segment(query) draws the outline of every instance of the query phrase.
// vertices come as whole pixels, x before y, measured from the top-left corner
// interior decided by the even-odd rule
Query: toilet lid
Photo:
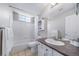
[[[34,46],[38,45],[38,42],[36,41],[34,42],[29,42],[28,45],[30,46]]]

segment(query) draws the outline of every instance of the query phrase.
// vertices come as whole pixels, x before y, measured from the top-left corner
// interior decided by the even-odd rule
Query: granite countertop
[[[39,41],[39,42],[51,48],[52,49],[53,49],[65,56],[79,56],[79,48],[74,46],[70,44],[68,44],[70,43],[66,41],[62,41],[66,44],[63,46],[59,46],[51,44],[45,42],[46,38],[41,38],[37,40]]]

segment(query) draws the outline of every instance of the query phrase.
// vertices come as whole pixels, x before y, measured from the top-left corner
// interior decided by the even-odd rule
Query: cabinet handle
[[[48,50],[47,48],[45,53],[44,51],[44,56],[47,56],[47,52]]]
[[[48,49],[45,50],[48,51]]]

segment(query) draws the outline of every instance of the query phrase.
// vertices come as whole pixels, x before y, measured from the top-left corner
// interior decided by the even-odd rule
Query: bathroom
[[[79,3],[3,3],[1,4],[0,5],[0,45],[1,49],[0,50],[0,54],[3,56],[79,56],[79,51],[78,53],[79,47],[79,34],[78,25],[79,27],[78,21],[79,17],[78,12],[79,14]]]

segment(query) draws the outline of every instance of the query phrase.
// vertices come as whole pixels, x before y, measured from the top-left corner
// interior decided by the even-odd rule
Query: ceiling
[[[48,16],[54,17],[55,16],[67,11],[73,9],[75,5],[74,4],[76,3],[60,3],[52,8],[51,9],[51,4],[47,3],[10,3],[11,4],[8,4],[14,8],[22,10],[32,15],[40,15],[41,14],[46,10],[46,11],[45,15]],[[47,7],[49,9],[46,9]]]
[[[43,10],[44,12],[44,10],[48,4],[49,3],[10,3],[9,5],[13,7],[14,8],[15,8],[28,12],[29,14],[36,15],[40,15],[38,14],[42,13]]]
[[[49,8],[48,14],[46,15],[53,17],[58,15],[58,16],[62,14],[63,13],[70,11],[72,11],[75,7],[75,3],[63,3],[59,4],[56,6],[52,8]]]

